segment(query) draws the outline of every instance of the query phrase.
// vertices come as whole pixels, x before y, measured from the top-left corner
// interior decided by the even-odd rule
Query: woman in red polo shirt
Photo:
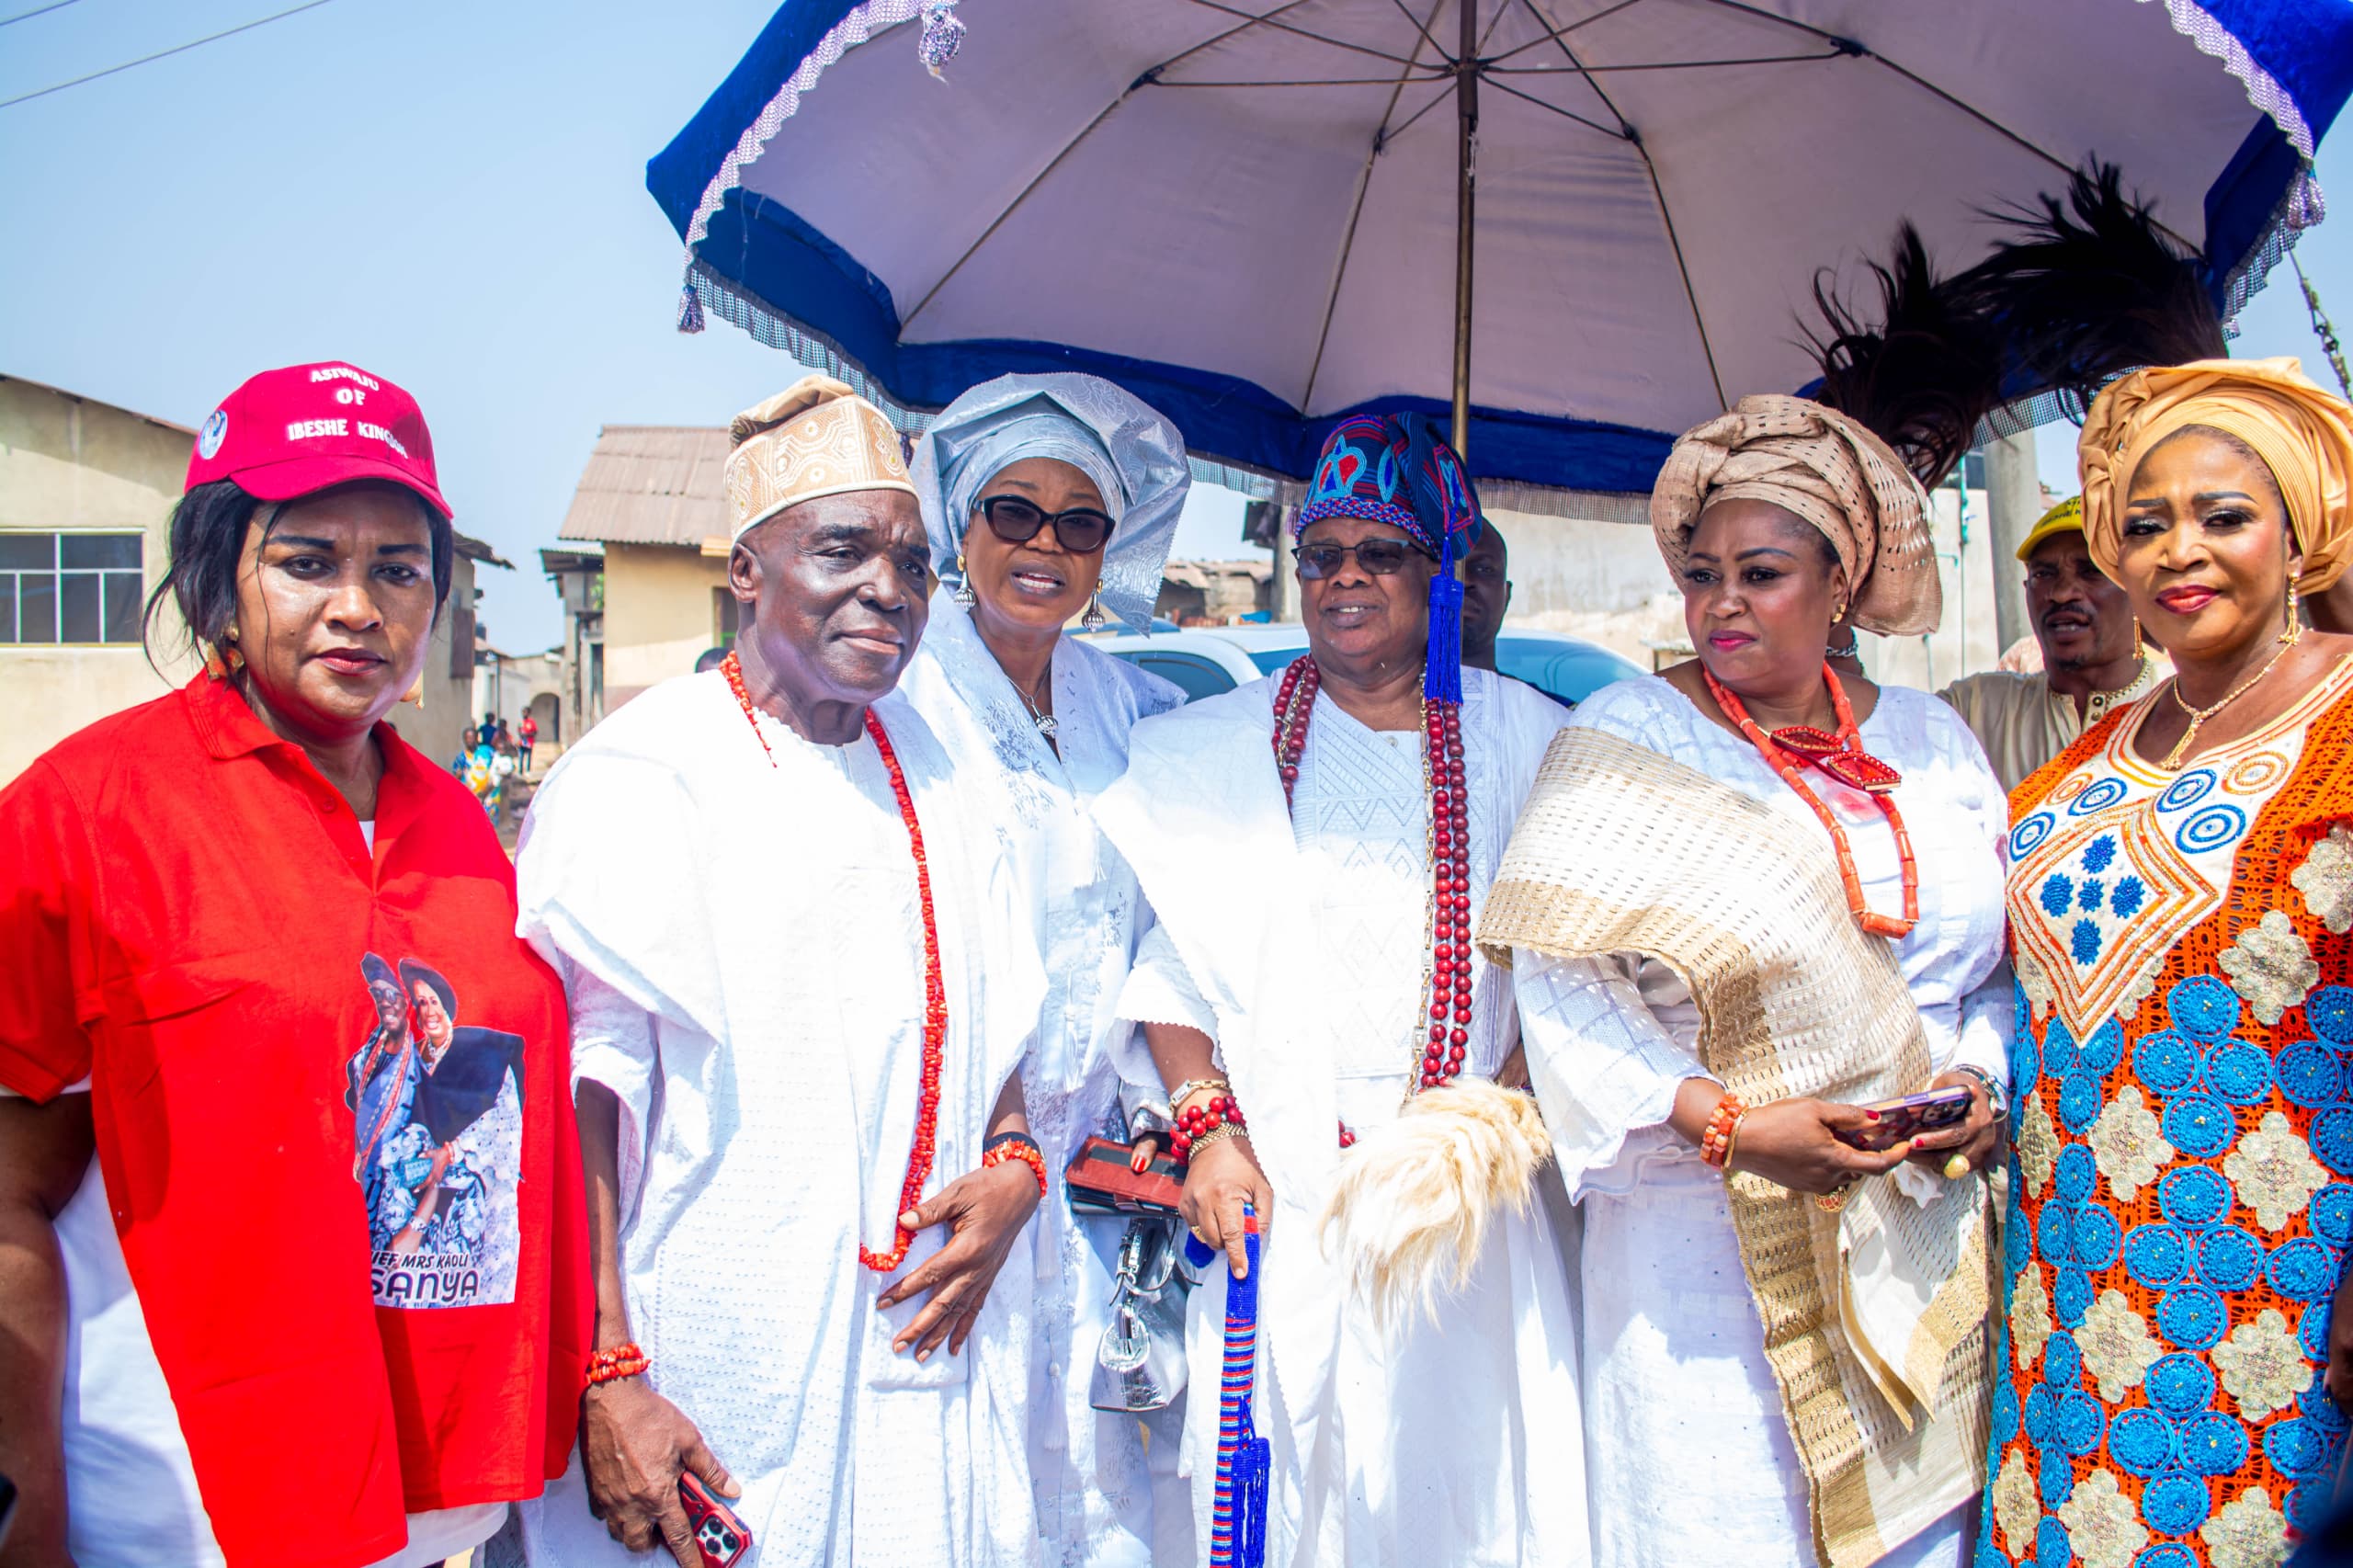
[[[557,978],[516,937],[512,869],[471,793],[383,722],[420,677],[449,577],[454,541],[421,413],[400,388],[346,364],[267,371],[241,386],[203,426],[173,525],[165,583],[207,665],[179,691],[95,723],[54,747],[0,794],[0,1465],[23,1499],[0,1563],[414,1568],[475,1547],[565,1462],[585,1350],[586,1276],[563,998]]]

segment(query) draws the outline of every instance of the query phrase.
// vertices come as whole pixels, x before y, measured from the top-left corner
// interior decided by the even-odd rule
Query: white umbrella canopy
[[[1470,460],[1480,478],[1609,493],[1645,490],[1670,437],[1749,392],[1799,388],[1814,374],[1798,324],[1819,268],[1852,277],[1909,216],[1949,268],[1978,260],[1995,237],[1983,210],[2053,190],[2089,154],[2118,162],[2175,233],[2205,256],[2222,306],[2234,310],[2295,230],[2321,213],[2309,155],[2353,82],[2353,8],[2330,0],[2205,8],[2178,0],[967,0],[967,34],[941,85],[917,64],[914,0],[792,0],[696,121],[649,167],[649,183],[689,241],[690,281],[703,304],[917,411],[1006,369],[1076,368],[1110,375],[1172,415],[1197,454],[1270,475],[1302,476],[1333,417],[1367,407],[1447,410],[1455,393],[1464,99],[1476,110],[1468,379]],[[2291,41],[2341,63],[2314,74],[2266,30],[2253,53],[2216,16],[2292,20]],[[1476,69],[1456,69],[1468,4]]]

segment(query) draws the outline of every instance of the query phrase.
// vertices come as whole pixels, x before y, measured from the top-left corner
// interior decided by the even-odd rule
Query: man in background
[[[2169,670],[2160,653],[2146,647],[2122,589],[2105,576],[2092,562],[2085,542],[2080,498],[2070,498],[2048,511],[2020,545],[2017,558],[2026,565],[2025,593],[2029,622],[2042,655],[2043,669],[2027,675],[2000,670],[1963,677],[1939,693],[1975,733],[2006,790],[2016,787],[2115,708],[2146,694]]]
[[[1464,588],[1461,618],[1462,664],[1467,667],[1496,671],[1496,641],[1511,599],[1512,585],[1508,578],[1507,547],[1492,518],[1483,518],[1478,535],[1462,560]]]

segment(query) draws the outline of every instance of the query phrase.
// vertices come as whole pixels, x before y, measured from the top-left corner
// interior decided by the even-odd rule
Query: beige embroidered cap
[[[725,485],[735,540],[786,507],[813,498],[863,490],[897,490],[915,497],[896,431],[883,413],[839,381],[814,372],[733,419],[729,429],[734,445],[725,463]]]

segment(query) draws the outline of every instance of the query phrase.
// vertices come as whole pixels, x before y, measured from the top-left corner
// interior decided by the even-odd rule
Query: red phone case
[[[750,1549],[754,1541],[750,1531],[725,1503],[709,1491],[692,1471],[682,1471],[677,1487],[705,1568],[733,1568]]]

